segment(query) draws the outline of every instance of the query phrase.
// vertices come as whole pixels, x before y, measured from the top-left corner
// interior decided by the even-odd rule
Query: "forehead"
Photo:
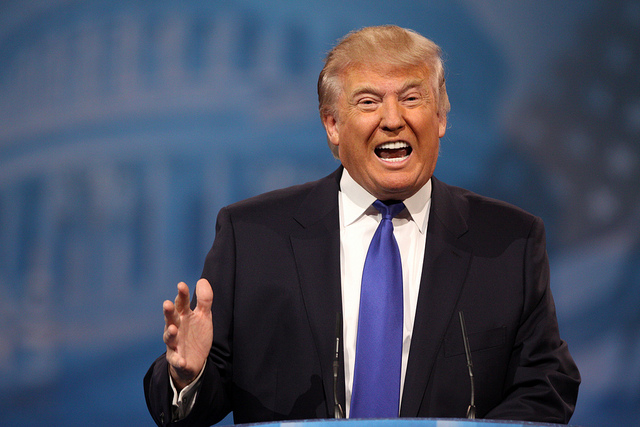
[[[348,94],[366,87],[375,88],[379,90],[398,90],[407,86],[415,87],[416,86],[429,87],[430,72],[425,65],[400,66],[396,65],[375,63],[360,63],[347,67],[340,75],[340,79],[342,83],[344,93]]]

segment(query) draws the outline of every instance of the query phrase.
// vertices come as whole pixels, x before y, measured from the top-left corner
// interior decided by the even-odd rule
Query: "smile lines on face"
[[[378,157],[385,161],[392,162],[399,162],[407,158],[411,154],[412,150],[411,146],[407,143],[403,141],[397,141],[395,142],[387,142],[382,144],[375,148],[375,152]]]

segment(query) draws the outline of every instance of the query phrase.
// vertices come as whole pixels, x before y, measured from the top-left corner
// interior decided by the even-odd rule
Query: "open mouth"
[[[403,141],[399,141],[395,142],[390,142],[384,143],[377,147],[376,146],[375,152],[378,157],[383,160],[393,162],[399,162],[407,158],[411,154],[412,150],[411,146],[407,143]]]

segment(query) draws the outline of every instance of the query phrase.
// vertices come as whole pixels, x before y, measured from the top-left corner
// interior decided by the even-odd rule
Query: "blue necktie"
[[[387,206],[377,199],[372,205],[382,214],[382,219],[373,237],[366,256],[362,279],[353,385],[350,412],[350,418],[394,418],[398,416],[399,406],[403,327],[403,292],[401,259],[399,249],[393,233],[392,219],[405,208],[404,204],[398,203]]]

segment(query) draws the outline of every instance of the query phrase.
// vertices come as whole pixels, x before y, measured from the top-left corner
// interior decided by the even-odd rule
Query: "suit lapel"
[[[434,364],[448,325],[452,317],[467,271],[472,254],[462,247],[457,240],[467,231],[466,216],[466,204],[464,200],[453,196],[446,185],[433,178],[432,202],[427,233],[427,241],[410,351],[405,381],[401,410],[401,416],[410,417],[417,417],[429,380],[430,373]]]
[[[301,205],[294,218],[303,228],[290,237],[297,268],[300,285],[305,307],[320,363],[328,414],[333,415],[333,373],[332,367],[336,336],[336,314],[342,312],[340,274],[340,243],[338,201],[339,182],[342,168],[318,183]],[[344,372],[341,368],[339,382],[338,395],[344,403]]]

